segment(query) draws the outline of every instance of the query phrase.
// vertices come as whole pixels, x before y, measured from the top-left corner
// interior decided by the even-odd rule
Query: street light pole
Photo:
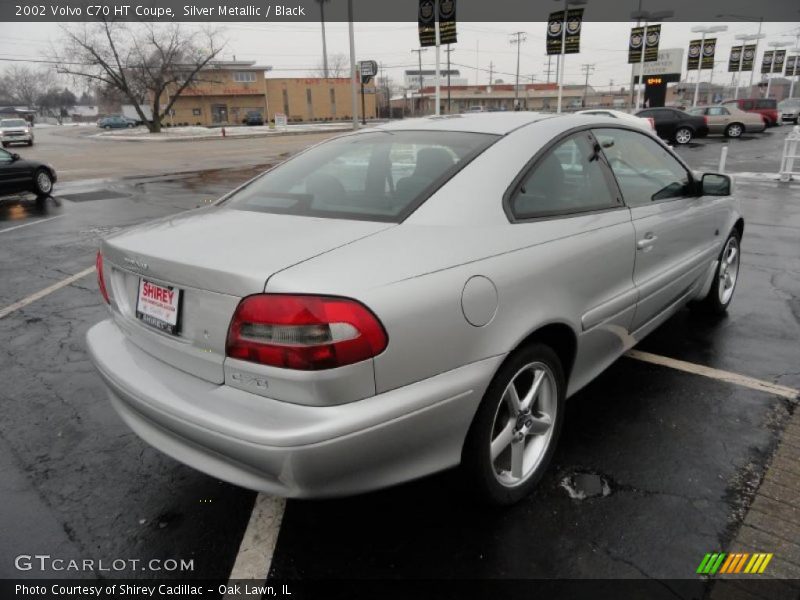
[[[709,27],[693,27],[691,32],[702,33],[699,59],[698,64],[698,72],[697,81],[696,81],[692,107],[696,107],[699,93],[699,87],[703,65],[706,34],[725,31],[729,28],[726,26],[711,26]],[[713,63],[712,65],[712,79],[713,77]]]
[[[588,0],[564,0],[564,4],[561,37],[561,51],[558,57],[558,64],[557,75],[558,89],[557,112],[562,113],[563,84],[565,65],[566,47],[565,49],[566,39],[568,9],[570,5],[575,6],[585,5]]]
[[[348,0],[349,43],[350,48],[350,67],[351,89],[351,102],[353,129],[357,130],[359,128],[358,119],[358,107],[356,77],[361,75],[357,73],[355,58],[354,27],[353,14],[353,0]]]
[[[753,68],[751,72],[750,81],[750,93],[752,93],[753,79],[757,63],[758,43],[759,39],[765,37],[761,34],[763,23],[763,16],[759,20],[759,26],[758,31],[755,38],[755,44],[753,64]]]

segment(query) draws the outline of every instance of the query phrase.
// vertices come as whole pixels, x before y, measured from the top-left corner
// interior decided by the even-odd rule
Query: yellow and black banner
[[[564,41],[564,54],[574,54],[580,52],[580,35],[582,24],[583,9],[572,9],[567,11],[566,34]],[[547,55],[557,55],[562,53],[562,39],[564,23],[564,11],[558,11],[550,14],[548,22],[546,48]]]
[[[421,47],[436,46],[436,30],[435,25],[436,11],[435,0],[419,0],[418,22],[420,45]]]
[[[772,73],[783,73],[784,65],[786,58],[786,50],[776,50],[774,54],[773,62],[772,67]]]
[[[716,38],[709,38],[705,40],[694,40],[690,41],[687,62],[687,70],[697,70],[698,66],[702,69],[712,69],[714,65],[714,61],[716,44]]]
[[[793,76],[800,75],[800,56],[796,55],[792,55],[786,59],[785,68],[785,75],[790,77]]]
[[[756,45],[746,45],[744,49],[742,61],[742,71],[751,71],[754,69],[754,65],[756,53]]]
[[[773,59],[774,51],[765,51],[762,58],[761,73],[764,74],[772,72],[772,63]]]
[[[456,0],[438,0],[439,35],[441,44],[448,44],[457,43],[456,18]]]
[[[729,58],[728,67],[728,72],[738,72],[742,58],[742,46],[733,46],[731,49]]]
[[[661,24],[656,25],[648,25],[645,32],[645,27],[638,27],[632,28],[629,43],[629,48],[628,63],[639,63],[642,59],[642,51],[644,47],[644,62],[652,62],[658,60],[658,49],[660,40]],[[644,39],[646,34],[646,40]]]

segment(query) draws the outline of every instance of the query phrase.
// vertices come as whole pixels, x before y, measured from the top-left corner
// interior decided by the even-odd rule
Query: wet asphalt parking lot
[[[507,578],[691,578],[703,554],[724,548],[733,539],[795,403],[786,398],[624,357],[569,402],[564,432],[550,471],[532,496],[510,509],[488,509],[470,503],[450,472],[373,494],[336,500],[288,501],[269,574],[276,578],[412,578],[416,579]],[[0,578],[42,575],[15,570],[14,556],[39,553],[78,558],[194,559],[194,571],[168,573],[173,577],[226,578],[232,569],[256,494],[211,478],[178,463],[145,445],[117,418],[87,357],[84,333],[107,314],[91,273],[0,318],[0,406],[0,503]],[[683,310],[638,346],[641,350],[800,389],[800,183],[781,184],[767,178],[750,177],[737,181],[746,220],[740,281],[729,316],[714,321]],[[0,310],[93,266],[97,240],[115,230],[204,204],[252,176],[264,162],[240,153],[226,161],[225,168],[178,174],[165,155],[162,175],[132,176],[136,164],[125,164],[125,177],[114,177],[112,164],[101,181],[78,177],[56,187],[54,197],[42,202],[14,197],[0,201]],[[775,173],[788,126],[730,143],[728,172]],[[715,170],[724,139],[710,138],[677,150],[697,170]],[[107,154],[118,144],[81,139],[86,149]],[[148,578],[164,576],[153,571],[127,571],[113,575]],[[127,153],[145,152],[144,144],[124,144]],[[70,576],[93,577],[109,575],[92,570]],[[49,148],[50,160],[59,169],[57,151]],[[50,136],[41,134],[37,142],[44,148]]]

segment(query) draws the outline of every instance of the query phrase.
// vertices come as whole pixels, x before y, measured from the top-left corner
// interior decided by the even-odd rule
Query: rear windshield
[[[756,108],[767,109],[775,109],[777,106],[777,101],[774,99],[760,99],[756,101]]]
[[[28,123],[23,119],[5,119],[0,121],[0,127],[25,127]]]
[[[400,222],[467,163],[499,138],[494,135],[462,132],[432,131],[372,131],[337,138],[314,147],[268,172],[228,198],[224,204],[235,209],[295,215],[394,222]]]

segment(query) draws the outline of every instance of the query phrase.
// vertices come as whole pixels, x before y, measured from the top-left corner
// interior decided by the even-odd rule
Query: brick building
[[[164,120],[171,125],[200,125],[205,126],[241,124],[249,112],[257,112],[273,121],[275,113],[286,114],[290,122],[307,122],[341,120],[352,118],[350,79],[346,78],[268,78],[264,76],[272,67],[257,64],[253,61],[213,61],[199,73],[196,83],[184,90],[174,104],[172,114]],[[376,117],[376,99],[374,83],[370,83],[366,88],[365,101],[366,118]],[[361,116],[361,98],[358,102],[359,116]],[[165,96],[161,102],[169,101]]]

